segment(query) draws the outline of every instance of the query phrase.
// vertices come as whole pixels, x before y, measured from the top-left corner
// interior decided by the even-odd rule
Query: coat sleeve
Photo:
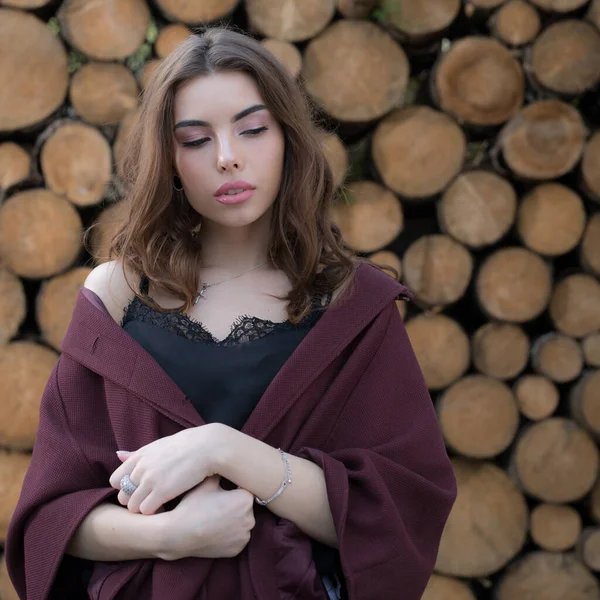
[[[5,547],[6,562],[8,573],[20,599],[41,600],[66,597],[56,584],[56,579],[68,542],[83,519],[96,505],[118,493],[92,469],[69,428],[58,384],[58,372],[62,356],[50,376],[41,399],[39,421],[30,465],[25,476],[18,502],[9,524]]]
[[[350,600],[376,600],[398,597],[408,600],[419,600],[434,568],[442,532],[456,497],[456,480],[446,451],[433,404],[401,317],[392,302],[379,316],[355,352],[361,352],[367,366],[345,404],[328,441],[322,449],[303,447],[299,454],[319,465],[324,471],[329,501],[339,541],[339,552]]]

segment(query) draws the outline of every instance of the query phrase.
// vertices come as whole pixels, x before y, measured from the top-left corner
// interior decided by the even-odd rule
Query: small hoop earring
[[[184,189],[182,183],[181,185],[181,180],[179,176],[178,175],[174,175],[173,180],[173,187],[176,191],[180,192]],[[176,182],[177,181],[178,181],[181,187],[177,187]]]

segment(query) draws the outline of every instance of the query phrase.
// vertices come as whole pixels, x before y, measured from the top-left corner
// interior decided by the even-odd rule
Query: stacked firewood
[[[600,135],[600,0],[116,0],[91,3],[87,0],[0,0],[0,411],[0,544],[17,499],[34,439],[41,393],[56,361],[78,291],[93,265],[105,260],[111,235],[126,212],[121,183],[123,146],[137,117],[140,95],[159,62],[201,24],[230,23],[255,35],[306,88],[328,133],[321,139],[340,193],[332,214],[350,247],[382,264],[394,266],[417,299],[411,304],[398,303],[437,410],[441,429],[458,478],[459,496],[442,538],[435,573],[425,593],[424,600],[600,600],[600,539]],[[16,597],[0,565],[0,600]],[[83,232],[94,223],[90,248],[83,245]]]

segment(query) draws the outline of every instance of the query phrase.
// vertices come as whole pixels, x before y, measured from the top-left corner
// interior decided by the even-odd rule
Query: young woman
[[[395,302],[410,295],[395,279],[352,254],[328,216],[334,189],[305,97],[283,67],[251,37],[216,27],[192,36],[162,63],[143,97],[138,123],[131,136],[124,168],[130,215],[113,242],[111,261],[93,269],[79,295],[62,353],[44,393],[33,456],[8,533],[6,555],[9,574],[21,599],[38,600],[53,598],[219,600],[326,600],[330,598],[419,600],[434,566],[441,534],[456,495],[455,481],[430,398]]]

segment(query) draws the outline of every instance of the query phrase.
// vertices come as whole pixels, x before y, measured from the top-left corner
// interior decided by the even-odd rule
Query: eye
[[[186,142],[182,143],[183,147],[194,146],[201,146],[209,140],[211,138],[201,138],[203,139],[195,140],[190,142]]]
[[[263,132],[268,130],[268,127],[264,126],[259,128],[247,130],[243,132],[243,135],[248,135],[252,136],[257,135]]]

